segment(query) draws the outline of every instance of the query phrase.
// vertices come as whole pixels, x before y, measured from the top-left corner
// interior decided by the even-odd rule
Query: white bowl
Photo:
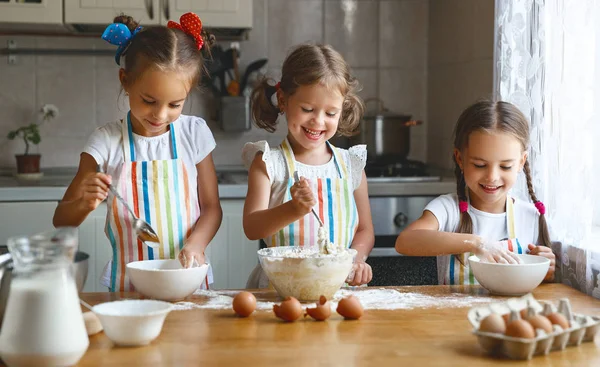
[[[282,298],[289,296],[294,297],[301,301],[313,302],[318,301],[320,296],[324,295],[327,299],[331,299],[344,283],[351,270],[357,251],[353,249],[348,249],[338,254],[318,255],[307,257],[301,257],[302,248],[285,246],[260,249],[258,255],[260,263],[270,282]]]
[[[108,338],[116,344],[122,346],[136,346],[147,345],[159,335],[166,317],[173,307],[170,303],[153,300],[125,300],[103,303],[95,306],[91,309],[98,317]]]
[[[132,262],[126,265],[127,273],[135,289],[144,295],[151,298],[166,301],[173,301],[180,300],[190,295],[200,287],[206,276],[209,264],[204,264],[200,266],[184,269],[178,260],[146,260],[142,261]]]
[[[469,257],[469,265],[473,271],[474,276],[479,283],[493,294],[511,296],[517,296],[529,293],[541,283],[547,274],[550,264],[550,260],[541,256],[521,254],[516,256],[520,258],[522,264],[507,264],[483,262],[475,255]]]

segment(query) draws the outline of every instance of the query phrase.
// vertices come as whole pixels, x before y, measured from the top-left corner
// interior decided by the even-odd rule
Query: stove
[[[388,183],[411,182],[433,182],[442,180],[440,176],[434,176],[429,174],[425,163],[414,160],[404,159],[391,163],[387,162],[367,161],[365,172],[369,182]]]

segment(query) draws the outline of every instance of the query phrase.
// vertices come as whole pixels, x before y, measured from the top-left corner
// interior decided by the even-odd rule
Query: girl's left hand
[[[356,261],[353,265],[352,269],[346,281],[350,286],[357,286],[369,283],[372,279],[372,270],[369,264],[363,261]]]
[[[178,258],[180,262],[184,268],[191,268],[195,263],[199,266],[205,263],[205,256],[203,250],[197,245],[185,244],[183,248],[179,253]]]
[[[528,247],[531,255],[535,255],[542,256],[550,260],[550,266],[547,274],[544,281],[549,282],[554,280],[555,269],[556,259],[555,255],[549,247],[543,246],[537,246],[529,243]]]

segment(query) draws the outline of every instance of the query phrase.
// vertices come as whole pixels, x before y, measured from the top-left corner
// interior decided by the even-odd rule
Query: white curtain
[[[562,281],[590,294],[600,295],[600,289],[594,290],[598,264],[595,260],[600,248],[600,200],[600,98],[600,0],[496,0],[495,85],[496,98],[515,103],[531,121],[531,144],[529,154],[534,186],[537,196],[546,204],[552,239],[562,244],[556,248],[561,264]],[[520,177],[513,191],[519,197],[528,198],[524,177]]]

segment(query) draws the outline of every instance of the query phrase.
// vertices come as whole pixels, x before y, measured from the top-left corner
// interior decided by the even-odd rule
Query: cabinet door
[[[199,15],[205,27],[242,28],[252,28],[252,0],[162,0],[166,2],[163,12],[161,21],[164,25],[170,20],[178,21],[181,15],[188,12],[194,12]]]
[[[64,0],[65,8],[65,23],[107,24],[108,25],[114,17],[122,13],[131,16],[142,25],[159,24],[160,20],[159,10],[160,0]]]
[[[104,232],[106,216],[106,206],[103,202],[96,210],[89,214],[85,221],[79,227],[79,250],[85,252],[90,255],[89,264],[88,276],[84,287],[83,292],[106,292],[108,288],[100,284],[100,279],[102,275],[104,267],[112,257],[111,246]]]
[[[63,19],[62,15],[63,11],[63,0],[0,0],[0,22],[15,23],[30,23],[53,24],[63,24]]]
[[[207,248],[206,254],[210,259],[211,267],[212,265],[215,281],[212,288],[219,289],[241,289],[245,287],[248,276],[258,263],[257,252],[259,245],[259,241],[249,241],[244,234],[242,222],[244,200],[222,200],[221,205],[223,209],[223,220],[220,228],[213,240]]]
[[[53,215],[57,206],[57,202],[6,202],[0,204],[0,240],[0,245],[6,245],[8,237],[27,235],[31,235],[42,232],[49,231],[54,229],[52,222]]]

